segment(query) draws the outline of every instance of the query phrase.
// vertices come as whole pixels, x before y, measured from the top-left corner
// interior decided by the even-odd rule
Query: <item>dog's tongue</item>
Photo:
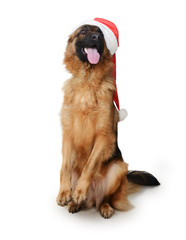
[[[98,52],[96,48],[86,48],[87,55],[88,61],[92,64],[97,64],[98,63],[100,58],[100,54]]]

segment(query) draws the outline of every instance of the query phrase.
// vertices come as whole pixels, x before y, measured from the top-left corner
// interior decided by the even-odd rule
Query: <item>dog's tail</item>
[[[147,186],[156,186],[160,185],[159,181],[151,174],[145,171],[128,171],[127,175],[128,183],[128,193],[134,193],[138,191],[140,187],[140,185]]]

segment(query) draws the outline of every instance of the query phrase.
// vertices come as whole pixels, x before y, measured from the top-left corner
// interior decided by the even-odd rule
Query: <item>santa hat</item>
[[[116,56],[115,54],[119,45],[119,33],[117,28],[115,24],[112,22],[108,20],[100,18],[94,18],[93,20],[89,20],[81,23],[79,26],[84,25],[93,25],[99,27],[102,32],[104,36],[105,41],[108,49],[109,50],[111,55],[112,55],[112,59],[114,66],[113,72],[113,76],[115,81],[115,87],[116,89],[114,97],[114,102],[117,109],[119,113],[119,119],[120,121],[124,120],[127,116],[127,112],[124,108],[120,110],[119,100],[118,95],[116,81]]]

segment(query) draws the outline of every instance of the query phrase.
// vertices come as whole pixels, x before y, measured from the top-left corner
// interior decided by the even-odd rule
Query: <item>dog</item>
[[[102,32],[99,27],[91,25],[82,25],[75,30],[69,37],[65,53],[64,63],[68,71],[72,74],[72,78],[66,81],[63,88],[64,94],[64,99],[61,112],[61,121],[63,132],[62,154],[63,158],[60,174],[60,187],[57,199],[57,204],[63,206],[68,205],[68,212],[75,213],[85,208],[96,207],[104,218],[109,218],[114,214],[114,209],[124,211],[130,210],[132,206],[128,199],[129,194],[137,191],[140,185],[148,185],[155,186],[160,184],[154,176],[147,172],[141,171],[128,171],[128,164],[124,161],[117,142],[117,127],[119,119],[119,114],[113,102],[114,94],[116,90],[113,77],[113,66],[112,57],[108,49]]]

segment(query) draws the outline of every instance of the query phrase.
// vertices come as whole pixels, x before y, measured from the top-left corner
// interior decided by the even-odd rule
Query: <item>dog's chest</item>
[[[95,89],[90,88],[89,85],[85,85],[85,86],[80,87],[75,91],[74,92],[73,100],[72,104],[80,111],[81,111],[86,114],[87,113],[91,114],[91,110],[96,109],[97,106],[98,108],[98,104],[97,91],[95,91]]]
[[[76,103],[73,107],[73,128],[75,136],[79,139],[78,142],[80,142],[80,141],[84,144],[91,144],[94,138],[94,136],[96,129],[97,121],[99,110],[98,101],[97,103],[96,96],[91,92],[79,92],[75,99]]]
[[[108,102],[106,98],[109,92],[108,88],[103,89],[103,85],[99,85],[99,87],[94,87],[88,83],[80,84],[73,81],[74,83],[66,86],[62,119],[63,119],[63,128],[65,127],[71,136],[73,141],[76,148],[83,148],[87,146],[91,149],[94,143],[96,137],[100,129],[104,130],[105,124],[105,112],[107,108],[104,104]]]

